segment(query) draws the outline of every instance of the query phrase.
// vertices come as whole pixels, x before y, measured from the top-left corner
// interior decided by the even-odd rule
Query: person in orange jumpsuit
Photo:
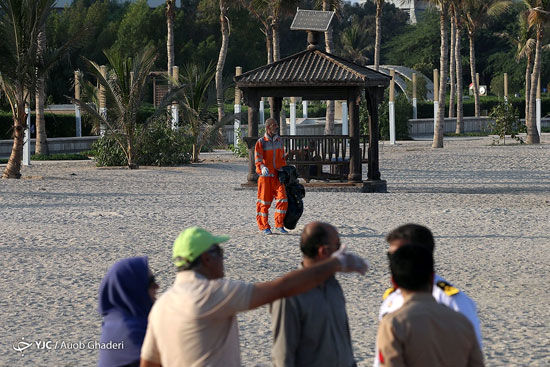
[[[277,133],[278,127],[276,120],[269,117],[266,121],[266,134],[258,140],[255,146],[255,158],[256,172],[260,175],[258,179],[257,214],[256,218],[259,229],[265,234],[272,234],[268,219],[268,211],[273,202],[275,204],[275,230],[280,233],[289,233],[285,230],[283,222],[288,206],[288,202],[284,185],[280,183],[278,176],[278,169],[286,165],[282,140]]]

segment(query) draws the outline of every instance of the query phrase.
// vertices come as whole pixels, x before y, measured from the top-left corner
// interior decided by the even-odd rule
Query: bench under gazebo
[[[259,106],[262,97],[273,97],[272,116],[279,121],[283,97],[301,97],[305,100],[346,100],[349,113],[349,136],[321,135],[314,136],[294,135],[282,135],[286,153],[295,153],[287,160],[287,164],[319,166],[329,165],[336,177],[343,172],[347,173],[347,182],[343,183],[330,179],[330,174],[325,181],[306,184],[306,188],[311,187],[331,189],[351,189],[364,192],[386,192],[386,182],[380,178],[378,142],[379,140],[378,105],[383,101],[384,91],[391,81],[388,76],[340,57],[328,53],[318,48],[318,40],[320,32],[308,29],[308,45],[306,50],[235,77],[236,86],[241,90],[248,109],[248,136],[245,140],[249,149],[249,170],[246,182],[243,186],[255,186],[258,177],[255,171],[254,146],[258,138]],[[369,114],[368,137],[360,137],[359,105],[364,92]],[[317,161],[305,161],[303,153],[309,149],[316,150]],[[363,162],[367,162],[367,180],[363,181],[362,166]]]

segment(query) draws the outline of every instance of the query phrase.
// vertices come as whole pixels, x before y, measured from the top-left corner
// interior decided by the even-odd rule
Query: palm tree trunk
[[[45,127],[44,110],[45,79],[43,75],[42,76],[37,79],[35,102],[35,107],[36,111],[35,118],[36,135],[35,148],[35,154],[49,154],[47,142],[47,136]],[[46,47],[46,40],[45,27],[44,25],[37,38],[37,55],[40,60],[42,58]]]
[[[332,100],[327,100],[326,119],[325,127],[324,131],[325,135],[333,135],[334,133],[335,102]],[[333,30],[331,26],[325,33],[325,51],[329,53],[333,53]],[[322,9],[329,12],[330,8],[328,0],[323,0]]]
[[[527,61],[525,79],[525,123],[527,127],[529,124],[530,113],[529,115],[530,108],[530,96],[531,80],[532,64],[533,62],[532,57],[532,53],[527,54]]]
[[[224,102],[223,79],[223,71],[227,53],[228,48],[229,36],[229,27],[228,20],[226,14],[227,10],[224,0],[219,0],[220,12],[220,22],[222,37],[222,41],[217,64],[216,71],[215,81],[216,85],[216,94],[218,110],[218,121],[222,120],[224,116]]]
[[[19,179],[21,176],[21,167],[23,155],[24,133],[26,126],[25,99],[23,90],[20,86],[17,91],[17,104],[13,110],[15,112],[13,119],[14,127],[13,131],[14,140],[11,153],[6,167],[2,175],[2,179],[11,178]]]
[[[455,111],[454,105],[455,107],[456,83],[455,85],[456,67],[456,57],[455,53],[456,35],[456,25],[454,13],[451,17],[450,40],[450,67],[449,71],[450,81],[450,88],[449,111],[449,117],[453,119]]]
[[[175,64],[174,59],[174,44],[173,40],[174,40],[173,30],[174,14],[175,0],[166,0],[166,10],[167,32],[167,44],[166,42],[167,48],[167,67],[168,75],[172,76],[173,68]]]
[[[455,53],[456,71],[456,126],[455,133],[459,134],[463,133],[464,128],[463,125],[463,73],[461,55],[461,37],[462,29],[460,23],[457,22],[456,31]]]
[[[266,43],[267,59],[267,63],[270,64],[274,62],[273,53],[273,35],[272,28],[270,24],[267,24],[266,27],[265,31],[266,37]]]
[[[37,80],[37,87],[35,99],[36,104],[35,119],[36,134],[35,149],[35,154],[40,155],[38,154],[45,155],[49,154],[45,124],[44,111],[44,96],[45,84],[44,77],[42,77]]]
[[[447,7],[445,4],[441,4],[440,15],[440,34],[441,38],[440,57],[440,79],[439,102],[439,108],[436,121],[432,146],[434,148],[443,148],[443,143],[444,124],[445,112],[446,88],[446,82],[448,69],[447,56],[448,49],[446,24],[447,20],[446,17]]]
[[[472,32],[468,32],[469,41],[470,49],[470,64],[471,78],[473,86],[474,97],[475,107],[475,118],[480,116],[479,93],[479,87],[477,83],[476,73],[475,54],[475,42],[474,37],[476,36]]]
[[[383,0],[376,0],[376,12],[375,25],[376,31],[375,36],[375,40],[374,63],[374,68],[377,72],[379,70],[380,60],[381,34],[382,30],[381,23],[381,19]]]
[[[273,50],[273,61],[275,62],[280,60],[280,42],[279,25],[279,21],[274,19],[272,22],[272,28],[273,46],[272,44]]]
[[[536,95],[538,80],[540,78],[541,70],[541,66],[542,36],[543,34],[542,25],[537,24],[537,35],[535,51],[535,57],[533,67],[533,71],[531,75],[531,84],[529,100],[529,119],[527,127],[527,144],[540,144],[540,137],[536,125]]]

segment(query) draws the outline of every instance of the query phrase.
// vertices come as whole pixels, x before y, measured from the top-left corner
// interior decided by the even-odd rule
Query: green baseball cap
[[[230,237],[226,236],[215,236],[204,229],[195,226],[188,228],[181,232],[174,242],[173,247],[173,259],[176,267],[184,266],[190,264],[213,245],[228,241]]]

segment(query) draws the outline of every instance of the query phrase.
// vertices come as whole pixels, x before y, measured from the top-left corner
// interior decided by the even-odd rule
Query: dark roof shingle
[[[387,86],[390,80],[388,76],[366,67],[361,66],[350,61],[317,49],[303,51],[273,63],[252,70],[234,78],[239,88],[256,87],[331,86],[357,86],[361,87],[376,86]]]

